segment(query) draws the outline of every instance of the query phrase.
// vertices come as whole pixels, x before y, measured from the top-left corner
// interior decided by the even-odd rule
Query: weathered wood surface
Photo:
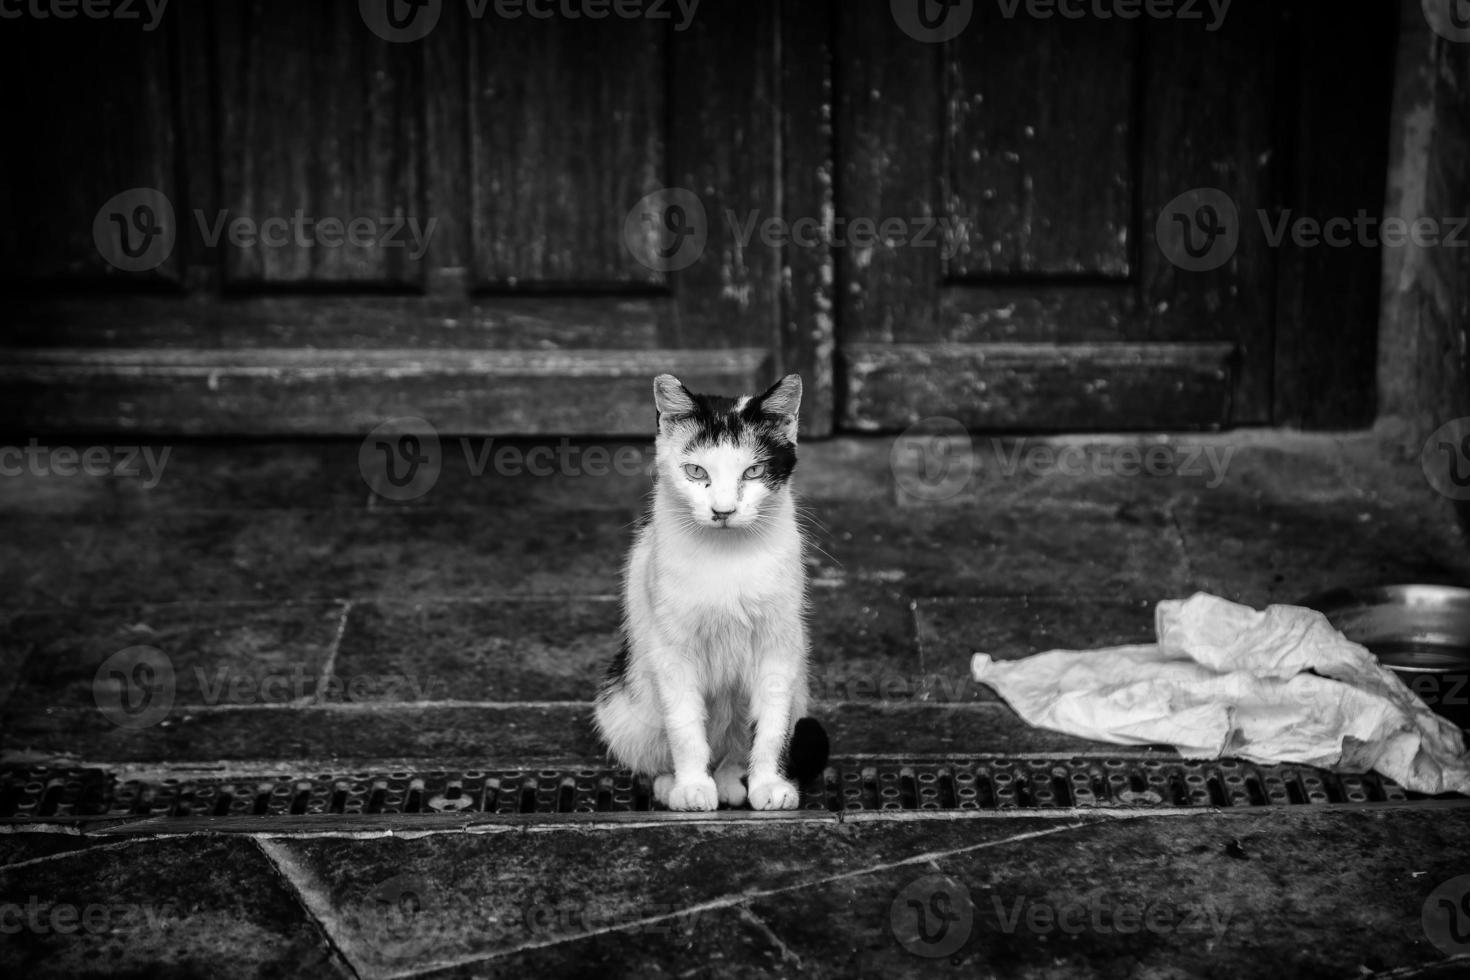
[[[941,141],[944,134],[940,58],[944,46],[918,43],[899,30],[886,4],[845,4],[836,26],[837,158],[840,175],[836,211],[846,219],[931,218],[944,214],[933,198],[938,191]],[[934,339],[937,320],[937,289],[943,272],[939,250],[881,243],[868,249],[838,248],[836,256],[837,298],[843,343],[922,342]]]
[[[670,370],[698,390],[753,391],[769,375],[769,352],[763,349],[530,352],[445,350],[313,351],[290,349],[199,351],[81,351],[73,349],[15,352],[0,368],[0,415],[22,431],[83,432],[122,430],[164,435],[204,435],[226,432],[243,435],[363,435],[385,420],[407,416],[426,418],[442,433],[643,435],[651,427],[651,377]]]
[[[835,213],[832,99],[833,63],[832,27],[836,5],[832,0],[789,0],[780,4],[780,114],[782,158],[782,198],[786,215],[830,216]],[[786,247],[781,272],[781,373],[798,370],[803,374],[802,435],[820,436],[832,433],[835,413],[833,355],[836,343],[835,278],[834,250],[826,242],[813,247]]]
[[[1297,106],[1284,149],[1292,161],[1292,179],[1281,200],[1291,217],[1324,222],[1367,214],[1375,220],[1373,241],[1338,247],[1296,247],[1288,237],[1281,250],[1277,282],[1272,419],[1278,423],[1313,428],[1347,428],[1371,425],[1377,412],[1374,398],[1383,249],[1375,244],[1384,207],[1398,12],[1391,3],[1366,6],[1360,16],[1339,19],[1340,8],[1320,0],[1300,0],[1291,25],[1295,73],[1288,77]],[[1425,209],[1425,216],[1465,214],[1464,210]],[[1355,136],[1352,152],[1344,152],[1339,133]]]
[[[762,244],[757,236],[747,247],[730,227],[730,214],[741,222],[753,213],[763,220],[781,216],[777,187],[780,171],[776,4],[766,2],[755,4],[725,3],[703,7],[688,28],[670,39],[670,185],[692,191],[701,198],[709,236],[702,256],[688,268],[668,274],[679,304],[674,334],[663,339],[666,346],[777,346],[780,335],[780,249]]]
[[[495,350],[634,349],[657,348],[661,323],[676,314],[668,297],[608,294],[604,295],[496,296],[453,298],[406,296],[341,295],[329,298],[307,295],[248,295],[230,298],[125,296],[102,303],[92,298],[17,301],[12,308],[10,347],[47,347],[163,349],[182,348],[252,349],[266,347],[339,350],[395,348]]]
[[[940,340],[948,343],[1063,342],[1139,340],[1140,319],[1136,289],[1127,283],[1105,284],[1031,282],[1025,283],[985,285],[965,284],[943,288],[940,297]]]
[[[83,122],[0,159],[0,256],[22,289],[0,342],[12,348],[258,351],[277,349],[505,353],[641,351],[654,374],[660,352],[765,350],[766,374],[797,369],[807,378],[804,432],[827,433],[838,419],[866,428],[907,418],[946,385],[922,376],[888,408],[873,403],[878,387],[839,368],[865,365],[876,346],[1206,343],[1234,349],[1227,416],[1176,408],[1165,389],[1154,422],[1356,424],[1370,417],[1375,252],[1269,246],[1258,216],[1371,208],[1382,151],[1358,146],[1383,112],[1388,15],[1354,24],[1341,45],[1319,29],[1334,16],[1321,0],[1233,8],[1215,31],[1199,21],[1007,18],[982,3],[966,31],[944,45],[909,38],[884,4],[840,5],[830,0],[705,5],[684,31],[653,19],[472,21],[463,5],[445,4],[442,23],[422,42],[394,46],[365,31],[356,10],[258,2],[178,11],[152,34],[102,24],[23,21],[0,34],[1,68],[39,119],[64,107]],[[437,219],[422,257],[400,247],[211,247],[200,240],[198,217],[292,218]],[[108,267],[90,238],[99,203],[128,186],[155,186],[175,202],[178,245],[159,269],[126,275]],[[691,267],[661,274],[638,264],[622,240],[631,203],[663,184],[697,192],[706,208],[706,251]],[[1180,192],[1214,186],[1234,203],[1242,240],[1227,263],[1205,272],[1179,269],[1160,252],[1155,221]],[[929,246],[739,242],[731,223],[751,219],[811,220],[842,237],[854,219],[932,221],[952,230]],[[1123,376],[1059,374],[1045,357],[1033,367],[1062,406],[1133,380],[1109,361],[1084,361]],[[1061,414],[1037,398],[1016,426],[1099,428],[1142,408],[1141,393],[1126,414]],[[253,418],[250,431],[337,431],[355,407],[311,403],[317,420]],[[216,393],[190,389],[156,417],[234,418],[207,403]],[[40,387],[34,417],[64,419],[64,408]],[[77,410],[107,429],[95,398]],[[337,397],[375,398],[368,383]],[[497,417],[480,415],[479,431],[497,431]],[[32,286],[61,284],[46,301]]]
[[[507,288],[525,284],[556,284],[572,289],[614,282],[661,280],[636,262],[623,243],[624,216],[641,197],[663,184],[666,161],[664,23],[649,19],[501,19],[488,12],[484,21],[468,25],[469,89],[463,96],[471,124],[468,180],[473,191],[469,214],[473,223],[475,285]],[[436,90],[456,81],[452,77],[436,79]],[[453,31],[452,25],[439,25],[435,33]]]
[[[1241,424],[1269,422],[1276,256],[1260,234],[1257,213],[1275,201],[1284,164],[1277,150],[1278,127],[1285,109],[1280,102],[1281,60],[1290,56],[1280,27],[1284,8],[1260,4],[1234,7],[1219,30],[1207,33],[1198,22],[1151,20],[1145,26],[1145,83],[1142,95],[1140,288],[1148,338],[1163,341],[1234,341],[1241,353],[1232,421]],[[1217,269],[1202,271],[1181,270],[1161,251],[1155,229],[1160,212],[1184,192],[1203,187],[1218,189],[1233,201],[1240,240],[1233,256]]]
[[[943,212],[969,225],[948,265],[949,276],[998,278],[1021,273],[1080,274],[1122,279],[1130,274],[1134,235],[1134,95],[1137,89],[1138,29],[1131,20],[1089,18],[1060,27],[1053,21],[1024,17],[1005,18],[998,7],[980,3],[968,28],[951,43],[947,63],[947,195]]]
[[[123,272],[107,263],[93,241],[93,225],[100,209],[117,194],[136,187],[154,188],[180,207],[174,123],[176,95],[171,86],[166,24],[146,33],[138,26],[78,18],[69,20],[6,17],[0,30],[0,88],[7,102],[6,147],[0,154],[0,279],[114,283],[128,288],[176,282],[180,275],[178,250],[151,272]]]
[[[945,417],[977,430],[1122,430],[1168,428],[1188,429],[1221,427],[1230,421],[1233,344],[1159,344],[848,345],[840,351],[849,389],[843,423],[858,430],[898,430],[928,418]]]
[[[232,219],[246,219],[258,223],[299,213],[316,221],[417,217],[424,224],[421,165],[424,138],[422,56],[414,45],[391,45],[365,29],[355,4],[302,4],[268,2],[221,6],[213,11],[219,110],[217,160],[222,175],[220,208]],[[408,248],[353,244],[300,246],[293,240],[283,247],[239,246],[221,238],[225,280],[230,283],[378,283],[421,284],[423,261]],[[211,229],[217,223],[219,209],[205,213]]]

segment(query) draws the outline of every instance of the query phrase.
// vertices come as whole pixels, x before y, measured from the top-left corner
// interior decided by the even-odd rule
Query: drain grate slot
[[[466,814],[511,817],[623,814],[656,811],[649,780],[607,768],[288,774],[270,777],[124,778],[102,769],[0,767],[0,819],[17,822],[138,819],[145,817],[331,816]],[[1300,766],[1264,766],[1237,760],[1201,761],[1075,757],[1067,759],[971,757],[954,759],[883,762],[839,760],[802,788],[802,809],[839,814],[920,812],[1169,808],[1245,808],[1408,803],[1420,799],[1378,774],[1336,774]]]

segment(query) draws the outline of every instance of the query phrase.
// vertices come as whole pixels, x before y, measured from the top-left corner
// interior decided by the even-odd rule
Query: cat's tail
[[[810,717],[803,717],[796,722],[788,748],[785,767],[785,775],[800,785],[820,775],[825,769],[829,758],[830,746],[827,734],[819,722]]]

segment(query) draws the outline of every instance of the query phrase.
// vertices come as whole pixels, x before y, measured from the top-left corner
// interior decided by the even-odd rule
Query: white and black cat
[[[653,504],[629,555],[624,578],[624,643],[596,700],[595,722],[613,757],[636,773],[653,777],[655,799],[674,810],[713,810],[721,803],[758,809],[794,809],[799,803],[798,786],[824,769],[829,745],[820,724],[804,716],[809,700],[803,543],[790,481],[795,464],[801,379],[790,374],[761,395],[731,398],[693,394],[670,374],[654,379],[657,426]]]

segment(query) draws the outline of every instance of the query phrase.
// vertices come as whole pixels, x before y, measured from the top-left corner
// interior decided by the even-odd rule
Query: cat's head
[[[735,398],[693,394],[672,374],[655,378],[654,395],[658,416],[657,457],[658,479],[691,524],[714,531],[751,527],[784,498],[796,460],[798,413],[803,384],[797,374],[788,375],[762,394]]]

